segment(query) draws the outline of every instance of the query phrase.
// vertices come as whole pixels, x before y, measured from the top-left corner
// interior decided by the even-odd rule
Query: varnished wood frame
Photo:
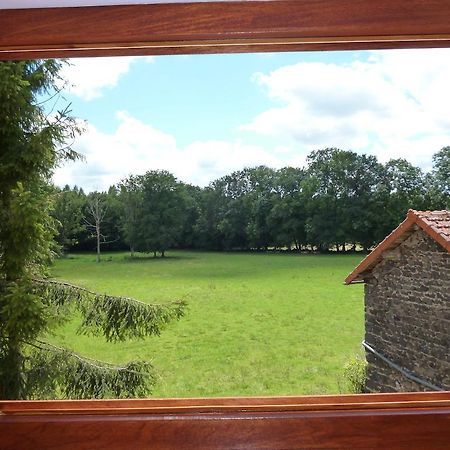
[[[446,0],[274,0],[260,1],[246,0],[229,2],[213,2],[66,8],[0,10],[0,59],[114,55],[148,55],[194,53],[217,53],[310,50],[338,50],[386,48],[450,47],[450,2]]]
[[[450,392],[438,393],[378,394],[354,396],[286,397],[262,398],[134,400],[98,401],[0,402],[0,449],[129,449],[269,449],[369,449],[448,450],[450,440]],[[0,10],[0,60],[52,57],[202,53],[221,53],[267,51],[442,47],[450,47],[450,2],[446,0],[268,0],[186,4],[21,10]]]
[[[242,398],[139,400],[0,402],[0,446],[2,450],[86,449],[107,450],[137,449],[224,450],[234,449],[307,450],[319,449],[386,450],[448,450],[450,441],[450,393],[410,393],[406,394],[375,394],[348,396]]]

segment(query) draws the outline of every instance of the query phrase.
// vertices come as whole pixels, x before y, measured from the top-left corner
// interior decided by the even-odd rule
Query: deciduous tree
[[[432,204],[434,209],[450,209],[450,145],[443,148],[433,156],[433,168],[427,180],[428,194],[430,203]]]
[[[85,229],[83,222],[84,216],[83,212],[85,201],[85,197],[81,189],[79,191],[76,187],[73,189],[66,185],[63,189],[56,188],[54,208],[52,214],[57,222],[57,231],[56,240],[60,245],[63,253],[67,252],[70,248],[78,243],[78,237]]]
[[[136,250],[144,252],[159,252],[164,258],[166,250],[176,245],[178,241],[182,231],[186,209],[186,194],[183,185],[170,173],[166,171],[150,171],[138,178],[142,192],[142,203],[140,208],[138,232],[136,235]]]

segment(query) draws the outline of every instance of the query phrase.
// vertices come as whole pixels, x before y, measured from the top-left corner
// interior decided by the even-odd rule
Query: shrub
[[[358,393],[362,393],[365,391],[365,387],[367,364],[366,359],[360,356],[357,356],[352,358],[344,365],[342,377],[344,379],[345,387],[345,391],[357,394]]]

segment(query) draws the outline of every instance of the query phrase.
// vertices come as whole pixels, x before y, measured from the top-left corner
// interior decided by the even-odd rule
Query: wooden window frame
[[[108,450],[140,449],[211,450],[246,449],[349,450],[448,450],[450,439],[450,393],[435,392],[431,393],[376,394],[328,396],[227,398],[193,399],[109,400],[51,401],[20,401],[0,402],[0,446],[1,450],[85,449]]]
[[[272,397],[189,399],[43,401],[0,401],[0,448],[5,449],[120,449],[129,448],[200,449],[258,448],[273,449],[407,449],[448,450],[450,439],[450,392],[377,394],[334,396]],[[280,0],[248,1],[187,3],[68,8],[0,10],[0,60],[60,57],[261,52],[450,47],[450,0]]]
[[[0,10],[0,59],[15,59],[83,56],[142,55],[287,51],[310,50],[342,50],[396,48],[450,47],[450,2],[446,0],[275,0],[261,1],[231,1],[138,5],[6,10]]]

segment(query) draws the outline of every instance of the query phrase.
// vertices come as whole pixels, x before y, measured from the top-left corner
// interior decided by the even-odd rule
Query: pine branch
[[[149,304],[127,297],[112,296],[105,294],[99,294],[84,288],[66,282],[44,279],[34,279],[37,290],[41,290],[41,295],[51,303],[57,306],[72,304],[81,312],[83,319],[78,331],[80,334],[95,335],[103,335],[107,341],[113,342],[136,338],[141,339],[151,335],[159,335],[164,327],[171,321],[183,317],[186,305],[185,301],[177,301],[165,304]]]
[[[66,398],[124,398],[148,396],[156,380],[152,365],[148,362],[136,361],[129,362],[124,366],[118,366],[81,356],[69,350],[40,341],[26,343],[35,349],[28,358],[27,383],[27,388],[33,398],[53,398],[59,394]]]
[[[26,344],[38,349],[42,350],[51,351],[62,353],[78,360],[96,369],[104,370],[119,371],[125,371],[139,375],[153,376],[149,371],[148,373],[135,371],[136,370],[129,369],[128,365],[124,366],[118,366],[107,362],[84,356],[82,356],[68,349],[61,347],[55,345],[50,343],[38,340],[35,340],[35,343],[25,342]],[[151,367],[153,366],[149,363],[146,363]]]

